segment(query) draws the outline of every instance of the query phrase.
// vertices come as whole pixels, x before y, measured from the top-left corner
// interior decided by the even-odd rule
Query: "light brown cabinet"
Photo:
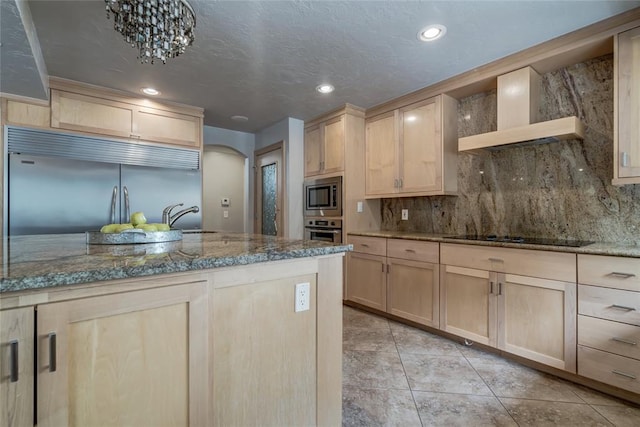
[[[305,157],[305,177],[341,172],[344,170],[345,154],[345,123],[344,116],[338,116],[311,126],[305,129],[304,147]]]
[[[638,276],[640,269],[640,259],[578,254],[578,374],[635,393],[640,393],[640,324],[640,280]]]
[[[555,275],[562,280],[575,275],[575,255],[502,248],[487,248],[461,245],[441,244],[441,329],[456,335],[518,355],[553,367],[571,372],[576,372],[576,282],[549,279]],[[491,269],[478,269],[484,265],[491,265]],[[521,272],[532,275],[515,274]]]
[[[445,95],[439,95],[429,99],[368,119],[366,125],[366,196],[372,198],[455,194],[457,188],[457,101]]]
[[[38,307],[37,328],[37,422],[39,426],[84,425],[189,425],[194,426],[207,424],[207,358],[208,318],[206,281],[47,304]]]
[[[354,246],[354,252],[348,253],[347,264],[347,275],[345,299],[383,311],[427,326],[438,327],[439,317],[439,297],[438,244],[431,242],[419,242],[407,240],[350,236],[350,241]]]
[[[613,184],[619,185],[640,183],[640,129],[637,125],[640,114],[640,65],[637,60],[638,52],[640,52],[640,27],[620,33],[616,36],[614,44],[614,95],[615,100],[614,107],[614,171]]]
[[[27,307],[0,311],[0,426],[25,427],[34,425],[34,377],[33,366],[34,350],[33,341],[35,315],[33,307]]]

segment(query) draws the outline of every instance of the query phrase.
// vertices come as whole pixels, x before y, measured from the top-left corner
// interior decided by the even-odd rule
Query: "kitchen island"
[[[36,403],[37,425],[96,425],[100,424],[137,425],[337,425],[341,424],[342,258],[350,246],[231,233],[186,233],[182,241],[158,244],[104,246],[86,245],[84,234],[16,237],[4,241],[2,278],[0,282],[0,388],[0,425],[34,425],[33,408]],[[310,303],[308,309],[295,312],[296,285],[308,284]]]

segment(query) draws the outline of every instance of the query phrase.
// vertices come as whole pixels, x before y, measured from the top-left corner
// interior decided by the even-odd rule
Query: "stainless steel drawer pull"
[[[637,345],[637,343],[635,342],[624,339],[623,338],[613,337],[612,340],[618,342],[630,345]]]
[[[624,279],[633,278],[631,277],[636,277],[636,275],[631,273],[616,272],[612,272],[608,274],[610,275],[608,276],[612,276]]]
[[[637,377],[634,375],[623,372],[616,370],[612,370],[611,372],[617,375],[632,379],[636,379]]]
[[[56,352],[57,348],[57,338],[55,332],[48,333],[49,347],[49,372],[55,372],[57,369],[57,356]]]
[[[629,311],[636,311],[636,309],[632,307],[625,306],[614,304],[610,306],[612,307],[610,308],[614,308]]]
[[[502,295],[502,284],[503,283],[499,282],[498,287],[498,295]]]
[[[406,252],[412,253],[416,253],[416,251],[412,249],[405,249]]]
[[[368,247],[370,246],[368,244],[364,244],[364,243],[360,245],[363,247],[369,248]]]
[[[488,258],[489,261],[493,262],[497,262],[504,263],[504,260],[497,258]]]
[[[494,283],[492,280],[490,283],[490,294],[493,294],[494,292]]]
[[[19,373],[19,365],[18,344],[18,340],[13,340],[9,342],[10,348],[10,382],[14,383],[18,381]]]

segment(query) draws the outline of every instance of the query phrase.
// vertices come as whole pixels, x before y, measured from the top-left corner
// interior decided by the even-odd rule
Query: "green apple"
[[[108,225],[104,225],[100,230],[101,233],[115,233],[119,232],[117,230],[120,225],[121,224],[106,224]]]
[[[146,232],[154,232],[158,231],[158,230],[155,224],[142,224],[135,227],[141,229]]]
[[[124,224],[119,224],[117,228],[116,229],[118,233],[122,232],[129,229],[133,229],[134,228],[132,224],[128,223]]]
[[[143,212],[134,212],[131,216],[131,223],[136,227],[147,222],[147,220]]]
[[[152,225],[156,226],[158,232],[159,231],[168,231],[170,230],[170,226],[166,224],[162,223],[155,223]]]

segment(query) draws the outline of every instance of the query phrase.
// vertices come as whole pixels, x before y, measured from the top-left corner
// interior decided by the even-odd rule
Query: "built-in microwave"
[[[304,181],[304,216],[329,216],[334,217],[342,215],[342,176],[328,178]]]

